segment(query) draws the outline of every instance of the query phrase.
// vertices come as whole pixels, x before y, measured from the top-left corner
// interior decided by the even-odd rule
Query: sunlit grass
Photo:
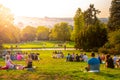
[[[74,47],[74,42],[67,42],[53,41],[35,41],[33,42],[20,43],[14,44],[3,44],[3,47],[6,48],[11,48],[12,45],[12,48],[43,48],[43,47],[48,48],[56,48],[54,47],[58,48],[62,48],[61,47],[63,48],[65,44],[66,46],[67,47]],[[58,46],[58,44],[62,44],[62,46]],[[18,47],[16,47],[16,46],[17,46]]]
[[[64,59],[53,59],[51,56],[53,51],[33,51],[35,52],[39,52],[40,61],[34,61],[32,65],[37,67],[33,72],[25,70],[1,70],[0,73],[0,80],[119,80],[120,76],[119,73],[120,75],[120,69],[109,69],[105,68],[104,64],[102,64],[100,70],[102,71],[99,73],[92,73],[84,72],[84,69],[87,65],[87,63],[83,62],[66,62],[66,61],[65,57]],[[78,51],[63,51],[66,57],[67,53],[71,53],[72,54],[73,52],[78,53],[82,53]],[[19,64],[25,65],[25,61],[14,61],[14,63]],[[0,65],[5,65],[4,62],[4,60],[0,59]],[[88,56],[91,54],[87,53]],[[29,53],[32,51],[27,52]]]

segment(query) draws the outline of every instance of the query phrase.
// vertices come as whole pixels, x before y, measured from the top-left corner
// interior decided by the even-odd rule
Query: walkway
[[[15,51],[22,51],[20,50],[24,51],[28,50],[26,51],[31,50],[29,51],[34,50],[65,50],[64,48],[41,48],[37,49],[5,49],[8,51],[12,50]],[[66,50],[73,50],[77,50],[74,48],[66,48]]]

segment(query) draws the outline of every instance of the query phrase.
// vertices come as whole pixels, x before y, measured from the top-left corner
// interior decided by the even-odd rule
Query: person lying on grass
[[[100,70],[100,62],[96,57],[95,59],[95,54],[93,53],[91,53],[91,56],[92,58],[88,60],[88,67],[84,68],[89,72],[99,72]]]

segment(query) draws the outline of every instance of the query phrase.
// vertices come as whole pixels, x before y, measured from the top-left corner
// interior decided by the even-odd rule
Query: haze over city
[[[65,17],[74,17],[75,13],[78,8],[81,8],[83,12],[86,8],[87,10],[90,4],[94,4],[96,9],[98,9],[102,12],[97,16],[100,18],[108,18],[109,16],[109,10],[111,3],[112,0],[0,0],[0,4],[2,4],[7,7],[11,9],[11,12],[16,16],[14,17],[19,16],[34,17],[40,17],[42,18],[46,16],[49,17],[60,17],[58,18]]]

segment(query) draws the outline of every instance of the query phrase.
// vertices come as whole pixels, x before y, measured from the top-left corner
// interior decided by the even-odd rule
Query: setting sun
[[[95,4],[96,9],[99,9],[101,11],[101,15],[100,13],[99,17],[108,17],[110,4],[111,0],[96,0],[98,1],[94,0],[0,0],[0,3],[7,7],[11,9],[12,13],[16,16],[21,16],[36,17],[46,17],[44,16],[53,17],[73,17],[78,7],[80,7],[83,11],[87,9],[90,3],[91,4]],[[104,12],[104,13],[102,12],[103,10]]]

